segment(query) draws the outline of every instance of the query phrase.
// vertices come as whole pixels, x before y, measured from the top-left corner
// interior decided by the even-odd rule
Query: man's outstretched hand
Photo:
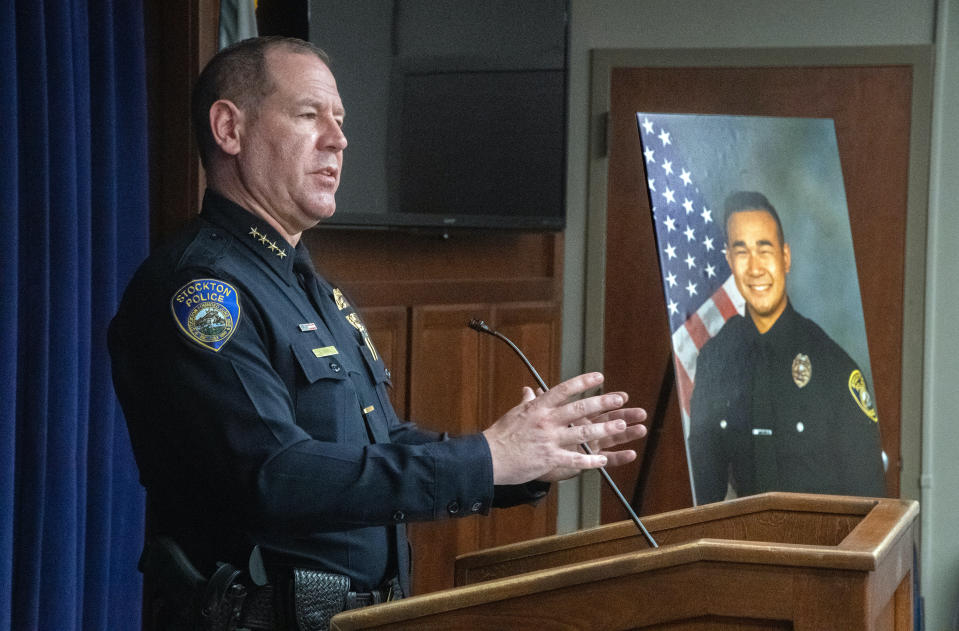
[[[637,457],[634,450],[605,451],[611,447],[646,436],[646,428],[640,423],[646,419],[646,412],[639,408],[623,408],[628,398],[624,392],[609,393],[580,399],[575,397],[602,384],[603,376],[599,373],[588,373],[568,380],[539,395],[525,387],[522,401],[483,432],[492,453],[494,484],[521,484],[532,480],[557,481],[571,477],[583,470],[607,466],[618,466],[632,461]],[[594,453],[588,456],[578,446],[587,442]]]

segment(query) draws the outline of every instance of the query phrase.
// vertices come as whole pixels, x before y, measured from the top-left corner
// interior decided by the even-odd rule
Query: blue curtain
[[[135,565],[143,540],[144,501],[123,420],[113,395],[104,332],[124,286],[148,248],[147,132],[143,11],[140,0],[7,0],[0,5],[0,280],[0,565],[0,629],[139,629],[142,582]]]

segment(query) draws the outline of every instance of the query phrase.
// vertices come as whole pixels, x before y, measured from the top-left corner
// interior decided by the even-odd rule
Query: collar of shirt
[[[760,336],[761,339],[769,343],[775,343],[780,341],[784,337],[792,336],[793,325],[798,316],[788,299],[785,309],[770,329]],[[752,328],[755,330],[755,324]]]
[[[258,258],[275,271],[281,277],[292,283],[294,260],[301,249],[309,260],[305,245],[301,243],[295,248],[284,239],[266,222],[251,212],[212,190],[207,189],[204,197],[201,215],[203,219],[230,233],[238,242],[243,244]]]

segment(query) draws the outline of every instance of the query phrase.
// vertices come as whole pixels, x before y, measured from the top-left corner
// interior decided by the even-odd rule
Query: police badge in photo
[[[231,337],[239,322],[240,310],[236,289],[230,284],[216,279],[196,279],[189,282],[176,291],[170,302],[172,313],[180,330],[191,340],[208,349],[219,351]]]

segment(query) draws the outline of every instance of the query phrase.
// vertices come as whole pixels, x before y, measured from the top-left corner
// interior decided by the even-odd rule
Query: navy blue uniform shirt
[[[208,572],[218,560],[244,565],[252,545],[259,544],[267,559],[347,574],[358,592],[375,588],[397,573],[409,594],[405,522],[488,513],[491,506],[506,506],[542,498],[546,484],[494,488],[490,452],[482,434],[454,438],[422,430],[397,418],[388,398],[389,373],[351,303],[315,273],[306,246],[291,247],[265,221],[209,190],[200,216],[179,239],[148,257],[129,285],[108,333],[116,393],[122,404],[155,529],[175,538],[201,570]]]
[[[689,449],[697,505],[724,499],[729,481],[739,497],[767,491],[782,491],[877,496],[885,495],[878,416],[858,365],[817,325],[788,306],[768,332],[760,334],[749,317],[735,316],[702,348],[697,361],[694,388],[691,401]]]

